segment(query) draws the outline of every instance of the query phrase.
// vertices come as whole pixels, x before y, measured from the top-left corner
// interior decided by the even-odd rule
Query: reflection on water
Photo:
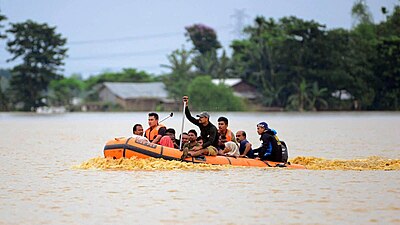
[[[147,113],[107,113],[69,114],[46,116],[38,116],[34,114],[0,114],[0,224],[204,224],[400,224],[400,174],[398,168],[400,156],[400,113],[312,113],[308,114],[284,113],[211,113],[211,119],[214,123],[221,114],[228,118],[230,128],[234,131],[242,129],[248,133],[249,140],[257,147],[260,143],[254,125],[265,119],[289,145],[290,157],[293,162],[305,164],[310,170],[291,170],[276,168],[271,169],[209,166],[195,168],[195,164],[154,160],[140,162],[131,160],[109,161],[103,158],[103,148],[106,141],[115,137],[130,136],[132,125],[138,123],[147,124]],[[181,115],[177,112],[174,117],[165,121],[167,127],[180,128]],[[196,128],[186,121],[185,130]],[[75,164],[80,168],[95,168],[91,169],[74,169]],[[161,119],[170,113],[160,114]]]

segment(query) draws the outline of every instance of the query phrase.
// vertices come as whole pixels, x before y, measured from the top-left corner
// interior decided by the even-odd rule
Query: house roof
[[[212,79],[212,82],[217,85],[221,84],[225,84],[226,86],[231,87],[234,89],[233,92],[234,95],[240,97],[248,99],[253,99],[257,98],[258,94],[254,87],[250,90],[235,90],[235,86],[242,82],[243,80],[239,78],[234,78],[232,79]]]
[[[168,93],[165,89],[164,83],[160,82],[135,83],[119,82],[104,82],[103,85],[107,88],[114,94],[119,97],[123,99],[147,98],[157,98],[164,99],[168,97]]]
[[[231,87],[241,82],[243,80],[239,78],[233,78],[231,79],[212,79],[212,82],[217,85],[221,84],[221,83],[226,85],[230,87]]]

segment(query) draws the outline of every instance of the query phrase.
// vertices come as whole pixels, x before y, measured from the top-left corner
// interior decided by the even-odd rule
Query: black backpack
[[[279,141],[281,142],[282,156],[282,162],[286,163],[288,160],[288,149],[286,143],[283,141]]]

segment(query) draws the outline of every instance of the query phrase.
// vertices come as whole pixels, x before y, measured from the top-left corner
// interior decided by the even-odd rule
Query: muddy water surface
[[[400,113],[310,113],[306,114],[288,113],[211,113],[211,120],[215,123],[219,115],[227,116],[232,130],[244,129],[254,146],[260,145],[254,125],[263,120],[267,121],[289,145],[290,159],[316,166],[309,170],[263,169],[255,168],[180,168],[167,162],[162,170],[151,168],[151,162],[144,162],[148,169],[138,168],[135,162],[126,162],[129,167],[107,169],[108,163],[103,161],[102,150],[105,142],[114,137],[129,136],[134,123],[146,124],[146,113],[101,113],[50,115],[16,114],[4,114],[0,115],[0,224],[207,224],[400,224],[400,172],[396,164],[400,158]],[[177,112],[174,117],[164,122],[168,126],[180,130],[181,115]],[[185,121],[185,130],[195,127]],[[162,118],[170,113],[159,113]]]

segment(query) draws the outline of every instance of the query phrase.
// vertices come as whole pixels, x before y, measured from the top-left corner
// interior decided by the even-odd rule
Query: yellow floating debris
[[[72,167],[76,169],[89,169],[112,170],[219,170],[233,168],[236,166],[226,165],[196,164],[171,160],[170,161],[162,159],[151,158],[145,159],[138,159],[134,157],[130,158],[125,158],[115,159],[100,157],[96,157],[84,162],[79,165]],[[373,156],[363,159],[339,160],[338,159],[330,160],[322,158],[312,157],[306,157],[301,156],[288,160],[292,163],[303,165],[310,170],[400,170],[400,159],[389,159],[377,156]]]
[[[177,161],[170,161],[162,159],[151,158],[145,159],[138,159],[134,157],[128,159],[128,158],[113,159],[109,158],[97,157],[88,160],[79,165],[72,167],[78,169],[90,169],[113,170],[220,170],[234,167],[233,166],[227,165],[195,164]]]
[[[340,160],[334,159],[336,160],[330,160],[322,158],[312,157],[296,157],[290,160],[290,162],[303,165],[308,169],[315,170],[400,170],[400,159],[389,159],[381,157],[375,156],[371,156],[364,159]]]

